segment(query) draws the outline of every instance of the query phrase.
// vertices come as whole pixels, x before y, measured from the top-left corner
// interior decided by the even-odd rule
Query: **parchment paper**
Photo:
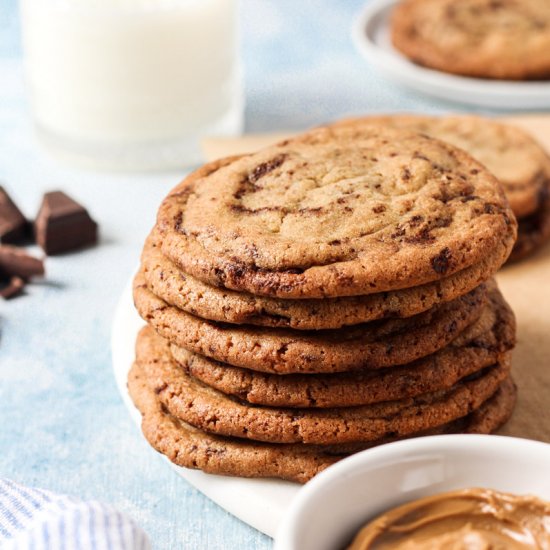
[[[550,245],[546,244],[539,252],[517,264],[502,268],[497,277],[501,290],[515,312],[518,326],[517,334],[518,342],[513,355],[513,375],[518,387],[518,402],[511,420],[500,430],[501,434],[540,440],[550,443]],[[238,138],[207,139],[203,144],[203,151],[208,161],[225,156],[250,152],[290,136],[290,133],[249,135]],[[527,116],[505,118],[506,122],[517,124],[531,133],[550,151],[550,115],[533,115]]]

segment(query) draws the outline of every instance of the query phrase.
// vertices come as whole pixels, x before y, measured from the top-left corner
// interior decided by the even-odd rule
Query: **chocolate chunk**
[[[35,233],[37,242],[48,255],[52,255],[62,253],[97,243],[97,225],[85,208],[61,191],[53,191],[45,194],[35,222]]]
[[[0,274],[5,280],[15,276],[26,280],[34,276],[40,276],[44,275],[44,265],[42,260],[29,255],[23,250],[14,246],[4,245],[0,245]]]
[[[5,299],[9,299],[14,297],[20,294],[24,288],[25,284],[24,280],[20,277],[16,276],[13,276],[5,282],[0,282],[0,296]]]
[[[265,162],[255,167],[249,175],[248,178],[249,182],[256,183],[260,178],[282,165],[286,158],[287,155],[281,154],[267,162]]]
[[[436,273],[441,275],[446,273],[449,268],[451,259],[451,251],[446,247],[444,247],[437,256],[433,257],[431,261],[432,267]]]
[[[15,243],[24,239],[27,233],[28,222],[19,209],[8,194],[4,188],[0,186],[0,243]]]

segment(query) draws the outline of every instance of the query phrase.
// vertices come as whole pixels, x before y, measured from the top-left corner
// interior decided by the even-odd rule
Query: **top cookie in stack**
[[[218,161],[199,170],[174,190],[161,206],[158,217],[158,227],[163,239],[162,252],[187,273],[209,284],[260,295],[291,299],[355,296],[402,289],[429,283],[471,267],[489,257],[498,258],[495,263],[501,264],[515,238],[515,224],[503,192],[490,174],[462,151],[417,134],[377,127],[371,129],[320,129],[249,156]]]
[[[371,126],[317,129],[251,155],[224,159],[204,166],[175,188],[161,204],[156,225],[146,243],[134,288],[135,307],[150,326],[138,336],[137,357],[129,378],[130,393],[143,415],[143,431],[153,446],[179,464],[212,472],[248,476],[274,476],[303,482],[341,456],[385,441],[431,433],[493,431],[510,415],[516,390],[508,375],[515,331],[513,316],[491,278],[510,253],[516,237],[517,224],[498,182],[481,164],[451,145],[405,130]]]

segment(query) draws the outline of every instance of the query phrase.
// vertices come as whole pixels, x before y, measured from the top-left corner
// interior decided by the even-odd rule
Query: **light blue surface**
[[[47,260],[47,280],[30,287],[26,296],[0,304],[0,475],[50,490],[105,501],[132,515],[150,536],[156,549],[270,549],[272,541],[218,508],[170,470],[159,455],[151,450],[130,420],[115,387],[111,369],[109,341],[111,319],[116,302],[139,256],[140,247],[154,217],[156,205],[181,174],[134,176],[93,174],[66,168],[47,156],[35,142],[24,96],[16,5],[15,0],[0,0],[0,177],[29,216],[34,216],[42,191],[63,188],[87,205],[101,227],[102,245],[88,251]],[[242,0],[242,25],[247,97],[246,126],[249,131],[304,128],[352,112],[404,110],[444,111],[448,107],[393,87],[374,74],[354,50],[349,36],[352,19],[363,3],[358,0],[276,0]]]

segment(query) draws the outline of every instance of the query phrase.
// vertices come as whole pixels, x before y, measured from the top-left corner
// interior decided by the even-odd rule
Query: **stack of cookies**
[[[336,123],[336,125],[351,125],[359,129],[366,124],[376,124],[407,129],[443,140],[464,150],[485,166],[501,183],[518,223],[518,238],[509,259],[510,262],[522,259],[534,252],[550,239],[550,157],[535,139],[517,127],[481,117],[466,115],[445,116],[441,117],[414,115],[388,115],[348,119]]]
[[[134,302],[147,325],[138,336],[135,363],[129,374],[129,391],[143,418],[142,430],[153,447],[177,464],[213,473],[252,477],[274,477],[303,482],[337,460],[356,451],[397,439],[428,434],[495,431],[510,415],[515,401],[515,387],[510,377],[510,354],[515,338],[514,317],[491,277],[506,260],[516,239],[517,224],[499,183],[485,168],[466,153],[446,143],[410,131],[370,124],[317,129],[250,155],[219,160],[196,171],[174,189],[162,203],[155,226],[145,244],[140,271],[134,281]]]

